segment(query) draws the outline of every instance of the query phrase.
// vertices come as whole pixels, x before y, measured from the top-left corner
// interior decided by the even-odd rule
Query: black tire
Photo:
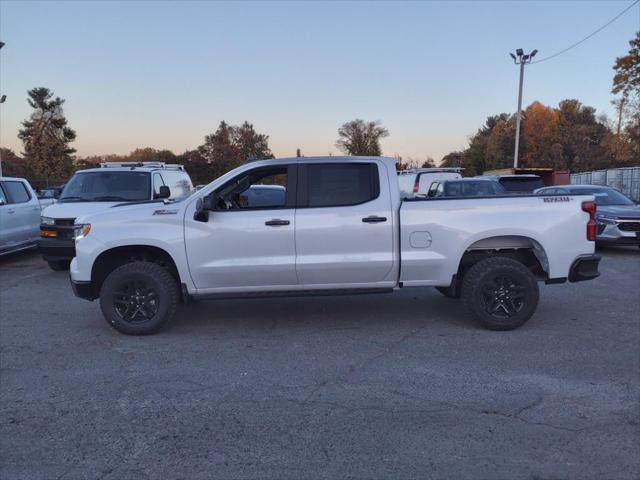
[[[460,288],[454,288],[454,286],[449,286],[447,287],[435,287],[437,291],[441,293],[443,295],[448,298],[454,299],[458,299],[461,297],[461,293]]]
[[[129,335],[146,335],[154,333],[167,326],[174,315],[179,301],[179,289],[175,279],[168,270],[158,264],[142,261],[137,261],[122,265],[111,272],[103,282],[100,293],[100,306],[106,321],[114,328],[120,332]]]
[[[47,263],[51,270],[56,271],[64,271],[69,270],[70,265],[70,261],[68,260],[61,260],[57,261],[48,261]]]
[[[532,272],[523,264],[515,260],[505,257],[492,257],[480,261],[471,267],[465,274],[462,285],[462,298],[466,307],[476,321],[486,328],[492,330],[513,330],[524,324],[535,312],[539,299],[539,290],[536,278]]]

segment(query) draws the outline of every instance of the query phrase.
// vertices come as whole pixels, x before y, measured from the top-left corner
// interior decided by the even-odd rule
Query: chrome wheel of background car
[[[492,278],[482,286],[482,299],[486,312],[490,315],[497,318],[511,318],[523,309],[525,297],[525,290],[524,286],[518,283],[513,277],[505,275],[501,275]]]
[[[120,286],[113,294],[113,302],[115,311],[120,318],[126,322],[131,323],[135,323],[144,322],[153,318],[158,311],[159,305],[159,301],[157,292],[143,281],[139,280],[130,280]]]

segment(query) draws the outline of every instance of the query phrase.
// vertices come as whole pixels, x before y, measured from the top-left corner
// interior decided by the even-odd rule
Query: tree
[[[552,147],[557,141],[558,126],[560,121],[560,113],[555,109],[544,105],[539,102],[535,101],[524,111],[524,121],[522,122],[521,145],[522,151],[520,167],[541,167],[552,166]],[[512,153],[515,140],[515,132],[513,136],[508,142]]]
[[[637,159],[640,152],[640,139],[638,135],[640,131],[640,30],[629,43],[630,49],[627,55],[617,58],[613,67],[614,71],[612,93],[620,96],[612,101],[616,108],[617,116],[616,138],[614,144],[616,162],[625,163],[630,163]]]
[[[612,93],[615,95],[620,94],[626,99],[633,95],[640,96],[640,31],[637,31],[634,39],[629,41],[630,49],[627,55],[621,57],[617,57],[614,66],[615,74],[613,80],[613,84]]]
[[[269,136],[257,133],[252,125],[246,121],[240,126],[231,127],[231,140],[234,147],[238,149],[241,161],[275,158],[270,150],[268,144]]]
[[[24,156],[36,178],[45,180],[66,178],[73,171],[73,161],[71,155],[75,150],[68,145],[77,138],[75,131],[67,126],[67,120],[64,115],[62,106],[66,100],[57,97],[53,99],[53,92],[46,88],[40,87],[28,91],[28,103],[34,110],[29,119],[22,122],[23,127],[19,132],[18,137],[24,142]]]
[[[207,183],[249,160],[274,158],[268,146],[268,136],[256,132],[252,124],[245,122],[239,126],[233,126],[222,121],[215,132],[205,137],[204,145],[198,146],[197,150],[185,153],[186,161],[189,171],[193,170],[199,183]]]
[[[421,168],[433,168],[437,165],[435,165],[435,160],[431,157],[429,155],[423,163],[422,161]]]
[[[123,161],[138,162],[150,162],[154,161],[158,162],[175,163],[176,159],[176,155],[169,150],[159,150],[149,147],[139,148],[132,151]]]
[[[360,119],[356,119],[342,125],[338,130],[339,138],[336,143],[337,147],[346,154],[357,156],[381,156],[380,138],[388,137],[389,133],[386,128],[382,127],[379,121],[374,121],[366,122]]]
[[[465,155],[463,151],[454,151],[444,156],[441,161],[440,166],[445,167],[464,167],[465,163]]]
[[[25,178],[29,179],[33,178],[33,172],[29,165],[26,161],[11,150],[7,148],[0,148],[0,157],[2,160],[2,172],[4,176]]]
[[[547,106],[535,101],[525,109],[522,124],[520,151],[522,167],[549,167],[581,171],[627,164],[623,160],[615,157],[613,145],[614,136],[605,119],[596,117],[594,108],[583,105],[576,99],[568,99],[560,102],[556,108]],[[488,117],[484,125],[470,138],[468,147],[461,152],[452,152],[442,159],[441,166],[460,166],[465,168],[465,175],[471,176],[481,174],[486,171],[511,167],[513,160],[513,151],[515,139],[515,117],[505,114]],[[626,134],[631,139],[632,133],[630,128]]]

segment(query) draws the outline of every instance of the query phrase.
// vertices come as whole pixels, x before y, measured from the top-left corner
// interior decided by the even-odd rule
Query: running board
[[[192,294],[190,297],[196,300],[217,299],[232,299],[255,298],[299,297],[314,296],[338,296],[351,295],[370,294],[391,293],[395,290],[392,288],[372,288],[368,289],[334,289],[306,290],[279,291],[245,292],[215,293]]]

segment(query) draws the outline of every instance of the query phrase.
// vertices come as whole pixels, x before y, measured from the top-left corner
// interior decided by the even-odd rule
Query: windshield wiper
[[[90,201],[90,199],[78,196],[65,196],[67,197],[62,197],[58,200],[59,202],[70,201]]]
[[[98,196],[93,199],[93,200],[98,201],[132,201],[129,199],[124,197],[118,196]]]

